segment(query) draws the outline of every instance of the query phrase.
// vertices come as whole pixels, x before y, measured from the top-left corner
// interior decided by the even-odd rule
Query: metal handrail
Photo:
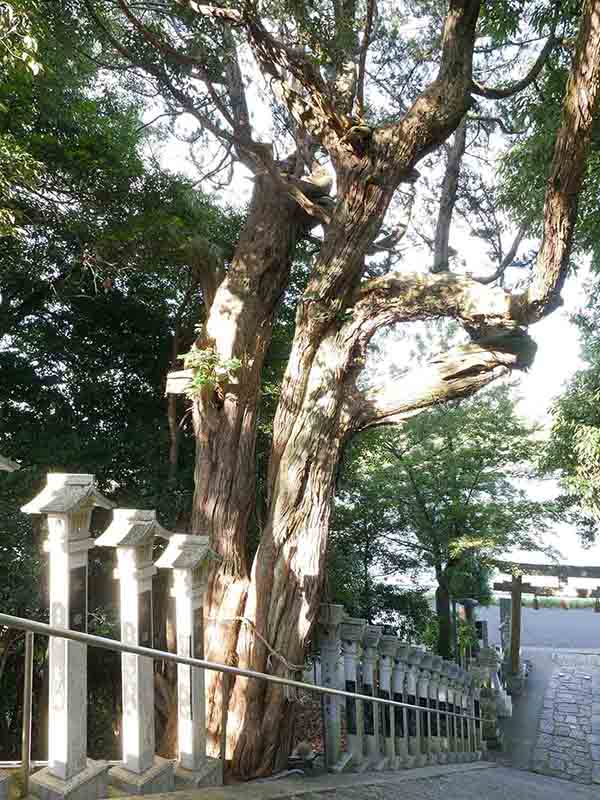
[[[40,634],[44,636],[68,639],[99,648],[147,657],[157,660],[162,660],[249,678],[263,680],[273,683],[322,694],[346,697],[393,707],[412,709],[424,713],[429,712],[465,720],[492,721],[484,717],[445,711],[359,693],[308,683],[238,667],[180,655],[168,652],[126,643],[74,630],[55,627],[48,624],[6,614],[0,612],[0,625]]]

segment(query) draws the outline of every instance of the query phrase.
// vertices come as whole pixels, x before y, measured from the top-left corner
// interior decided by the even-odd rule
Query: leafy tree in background
[[[580,504],[587,514],[580,522],[579,532],[584,540],[591,541],[595,538],[598,519],[600,515],[600,389],[600,286],[596,276],[587,307],[574,318],[580,334],[582,353],[586,366],[577,371],[555,403],[553,409],[553,422],[550,440],[544,456],[544,467],[551,472],[558,472],[574,506]]]
[[[86,38],[66,6],[54,3],[43,10],[30,4],[28,11],[44,70],[28,70],[22,60],[4,61],[0,93],[0,148],[9,141],[36,166],[35,181],[14,169],[6,178],[12,189],[0,201],[12,221],[0,233],[0,451],[20,461],[20,471],[0,476],[0,592],[2,609],[20,616],[43,618],[45,602],[41,552],[42,533],[18,508],[39,491],[48,471],[95,473],[104,491],[124,506],[156,508],[166,526],[185,525],[192,497],[194,446],[181,399],[164,397],[165,372],[177,364],[176,355],[191,344],[204,313],[197,271],[215,253],[227,264],[239,226],[239,216],[217,208],[185,178],[162,171],[147,152],[149,137],[156,141],[157,133],[144,126],[139,98],[116,81],[107,92],[99,82],[100,68],[80,50]],[[14,757],[19,740],[23,642],[10,629],[0,630],[0,672],[7,689],[0,702],[0,739],[4,758]],[[93,701],[90,725],[106,710],[105,696],[118,703],[117,662],[105,671],[103,657],[93,662],[90,682]],[[90,610],[112,603],[110,563],[93,554],[90,571]],[[35,697],[43,693],[43,652],[36,661]],[[157,595],[157,607],[164,612],[168,589]],[[93,729],[90,741],[101,749],[99,729]],[[13,145],[7,151],[7,163],[15,165]],[[165,646],[163,618],[157,644]],[[43,757],[43,742],[35,740],[36,753]],[[41,719],[35,737],[45,729]]]
[[[436,596],[439,625],[438,652],[448,658],[451,654],[451,597],[472,597],[484,603],[490,600],[489,577],[491,559],[514,548],[532,550],[544,547],[543,534],[551,520],[561,516],[560,504],[532,502],[522,487],[522,481],[535,475],[538,429],[518,417],[509,385],[492,389],[477,397],[431,410],[408,421],[400,431],[364,435],[349,454],[351,468],[356,476],[355,493],[342,496],[336,524],[342,526],[346,548],[360,552],[368,540],[371,557],[363,572],[363,591],[371,591],[373,573],[408,576],[426,568],[434,572],[438,586]],[[334,548],[341,537],[337,531],[334,535]]]
[[[385,624],[396,628],[402,636],[421,639],[431,616],[430,607],[418,582],[422,563],[408,540],[405,547],[396,546],[395,513],[392,496],[386,493],[386,487],[373,480],[365,480],[361,448],[353,448],[347,457],[342,479],[337,488],[329,545],[325,598],[329,602],[341,603],[350,615],[365,619],[370,623]],[[385,579],[402,576],[401,586]]]

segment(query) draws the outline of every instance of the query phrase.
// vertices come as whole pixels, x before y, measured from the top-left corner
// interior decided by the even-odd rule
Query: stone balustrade
[[[425,648],[403,642],[376,626],[367,625],[365,620],[346,617],[341,607],[323,604],[319,621],[319,632],[322,685],[336,686],[335,677],[340,674],[340,663],[343,658],[343,683],[338,679],[337,686],[353,693],[393,700],[407,705],[399,707],[387,706],[359,698],[330,698],[329,712],[324,716],[328,767],[331,771],[402,769],[429,765],[481,760],[483,744],[481,725],[471,718],[481,709],[481,687],[486,676],[480,668],[469,672],[429,652]],[[344,728],[346,732],[344,750],[341,732]]]
[[[471,674],[417,646],[405,642],[362,619],[347,617],[342,606],[323,604],[317,625],[320,659],[317,683],[363,697],[324,696],[325,751],[329,770],[391,770],[480,759],[486,728],[467,717],[485,709],[487,696],[479,690],[489,676],[491,658]],[[135,645],[153,647],[152,579],[158,568],[171,570],[176,613],[177,651],[181,656],[203,658],[203,606],[210,562],[217,556],[209,550],[207,537],[171,533],[160,526],[153,510],[114,509],[111,524],[95,542],[89,535],[93,507],[112,508],[112,504],[97,491],[93,475],[53,474],[40,494],[23,508],[24,513],[41,514],[49,537],[45,547],[49,555],[50,620],[55,627],[87,631],[87,552],[94,546],[113,548],[120,591],[121,641]],[[48,766],[30,777],[31,794],[42,800],[96,800],[107,796],[109,783],[124,794],[149,794],[222,782],[221,763],[206,757],[205,687],[203,670],[183,664],[178,664],[178,757],[175,763],[155,754],[153,660],[130,653],[122,653],[123,732],[123,763],[110,769],[106,762],[87,759],[87,647],[78,642],[52,637],[49,662],[50,700],[48,718],[50,748]],[[168,545],[157,562],[153,564],[153,547],[156,537],[164,539]],[[0,775],[0,800],[8,785],[5,776]],[[406,705],[390,706],[375,702],[378,698]]]

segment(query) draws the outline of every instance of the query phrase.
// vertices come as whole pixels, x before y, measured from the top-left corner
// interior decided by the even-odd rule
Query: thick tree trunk
[[[265,354],[270,344],[273,317],[287,285],[296,243],[306,221],[294,202],[280,195],[266,176],[257,179],[250,212],[241,236],[233,262],[214,293],[200,346],[214,347],[221,359],[238,358],[242,363],[234,384],[224,388],[224,392],[206,391],[194,405],[194,422],[197,445],[192,530],[210,536],[211,546],[223,560],[210,578],[205,609],[206,657],[213,661],[237,663],[237,641],[249,579],[246,546],[247,525],[255,500],[255,438],[261,386],[260,379]],[[218,755],[221,740],[222,680],[218,673],[207,674],[208,746],[213,755]],[[235,726],[235,718],[230,714],[230,725]]]
[[[438,647],[437,650],[438,654],[447,659],[452,658],[452,625],[450,596],[446,583],[443,581],[438,584],[436,591],[436,610],[438,619],[439,629]]]

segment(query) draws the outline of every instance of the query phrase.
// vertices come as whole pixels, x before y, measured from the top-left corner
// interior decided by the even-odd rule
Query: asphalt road
[[[596,613],[591,609],[565,609],[543,608],[538,610],[522,608],[522,647],[546,647],[556,649],[600,650],[600,613]],[[477,608],[477,619],[488,620],[488,627],[490,644],[499,644],[499,606],[494,606],[487,608]]]

